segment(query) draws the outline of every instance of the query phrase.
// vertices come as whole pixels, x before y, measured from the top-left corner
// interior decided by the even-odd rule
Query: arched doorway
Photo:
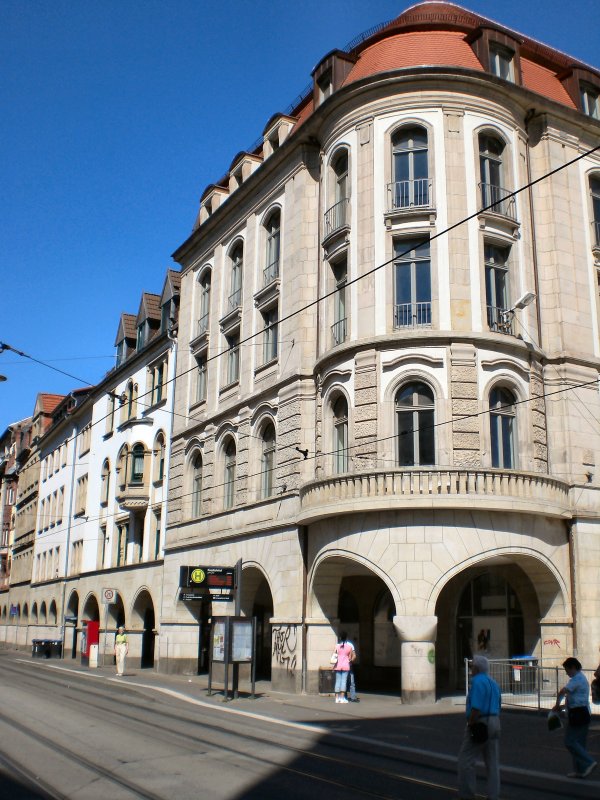
[[[154,605],[150,594],[147,590],[143,590],[137,596],[133,608],[133,623],[136,628],[141,625],[142,629],[140,664],[140,668],[154,668],[155,638],[155,616]]]
[[[271,680],[272,648],[272,626],[271,622],[274,612],[272,594],[268,583],[262,571],[255,567],[248,567],[243,569],[242,578],[241,605],[241,611],[244,616],[251,617],[256,617],[256,680]]]
[[[77,592],[73,591],[70,596],[67,605],[67,613],[65,616],[65,643],[64,652],[67,653],[67,631],[70,630],[70,642],[71,658],[76,658],[77,646],[77,628],[79,608],[79,597]]]
[[[541,632],[545,617],[564,617],[564,598],[556,579],[543,564],[530,557],[516,557],[513,562],[509,557],[496,558],[466,569],[450,580],[440,593],[436,605],[438,639],[436,645],[436,686],[438,693],[464,689],[465,677],[464,659],[479,653],[493,659],[505,659],[526,654],[540,654]]]
[[[331,648],[333,648],[336,635],[344,630],[356,648],[358,658],[355,665],[357,689],[400,692],[401,688],[401,643],[392,620],[397,613],[395,601],[389,588],[383,580],[365,565],[346,557],[332,556],[320,561],[313,578],[308,615],[317,618],[322,615],[328,620],[333,630],[331,637]]]

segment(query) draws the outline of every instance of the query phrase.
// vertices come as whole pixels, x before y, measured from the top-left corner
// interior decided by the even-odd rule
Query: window
[[[585,83],[581,83],[580,88],[581,106],[583,113],[595,119],[600,119],[600,92],[594,87]]]
[[[51,503],[51,519],[50,523],[52,527],[57,524],[57,518],[58,496],[58,490],[53,493]]]
[[[429,206],[428,146],[427,130],[420,127],[402,128],[392,137],[393,181],[390,187],[390,210]]]
[[[79,437],[79,457],[90,451],[91,435],[91,422],[80,431]]]
[[[395,402],[397,419],[398,451],[397,457],[399,466],[414,466],[433,465],[435,461],[434,412],[434,399],[432,389],[422,382],[415,382],[402,387],[396,395]]]
[[[86,509],[87,497],[88,475],[86,474],[77,480],[76,496],[75,503],[75,516],[85,515]]]
[[[335,158],[332,163],[333,204],[326,212],[324,234],[326,237],[340,229],[345,227],[348,221],[349,191],[349,160],[347,150],[342,150]]]
[[[99,530],[99,536],[97,558],[97,569],[103,569],[105,565],[106,550],[107,540],[107,530],[106,526],[101,526]]]
[[[335,402],[333,406],[333,464],[334,472],[338,474],[348,472],[348,405],[345,397],[341,396]]]
[[[114,395],[107,395],[107,407],[106,430],[106,434],[112,433],[114,427],[115,405],[115,399]]]
[[[592,177],[590,180],[590,187],[592,202],[593,223],[594,231],[593,241],[596,247],[600,247],[600,177]]]
[[[125,564],[126,560],[126,556],[128,533],[128,523],[123,523],[117,526],[117,540],[116,567],[121,566]]]
[[[345,255],[343,259],[331,265],[332,273],[335,284],[336,292],[333,299],[333,317],[334,321],[331,328],[333,345],[337,346],[346,340],[347,330],[346,297],[347,271],[347,258]]]
[[[485,279],[488,327],[493,331],[505,333],[512,333],[511,321],[507,312],[509,308],[509,300],[508,283],[509,277],[508,268],[509,248],[502,248],[487,243],[484,250],[485,264]]]
[[[137,337],[136,348],[139,352],[144,346],[146,341],[146,323],[144,320],[137,328]]]
[[[279,277],[280,243],[280,213],[277,209],[269,217],[265,226],[266,232],[266,264],[263,273],[263,285],[266,286]]]
[[[515,456],[515,432],[516,418],[514,405],[515,398],[511,391],[505,388],[495,388],[490,395],[490,431],[492,462],[492,468],[514,469],[516,461]]]
[[[230,311],[241,306],[242,298],[243,257],[243,248],[242,244],[238,244],[233,250],[231,254],[231,292],[229,297],[228,310]]]
[[[117,472],[119,476],[119,485],[122,489],[126,483],[127,468],[128,458],[128,449],[126,445],[124,445],[119,454],[117,468]]]
[[[201,515],[202,501],[202,458],[200,453],[197,453],[192,460],[191,489],[191,515],[194,519]]]
[[[263,365],[277,359],[278,351],[278,307],[276,306],[262,312],[264,328],[263,333]]]
[[[204,353],[203,355],[196,357],[197,371],[195,393],[195,403],[205,402],[207,395],[207,357]]]
[[[490,46],[490,71],[495,75],[506,80],[514,82],[514,70],[513,66],[514,58],[514,54],[511,50],[493,42]]]
[[[166,365],[164,361],[163,361],[149,368],[149,375],[151,382],[151,401],[150,405],[156,405],[163,400],[165,369]]]
[[[276,441],[275,429],[273,423],[268,423],[265,427],[262,434],[261,474],[261,496],[263,499],[272,496],[273,492],[273,475],[275,463]]]
[[[45,511],[45,499],[42,499],[40,503],[39,517],[38,526],[38,532],[40,532],[44,529]]]
[[[499,138],[486,134],[479,134],[479,145],[481,200],[482,208],[515,219],[515,201],[513,197],[507,198],[509,191],[504,186],[504,172],[503,157],[505,145]]]
[[[235,490],[236,466],[236,447],[233,439],[229,439],[224,452],[225,461],[224,466],[224,509],[232,508],[234,504]]]
[[[160,557],[161,549],[161,510],[154,511],[154,529],[155,533],[154,538],[154,559],[156,560]]]
[[[431,288],[430,245],[429,241],[414,239],[405,239],[394,242],[395,256],[394,265],[395,287],[394,328],[417,327],[431,326]]]
[[[226,336],[226,339],[228,348],[227,361],[227,367],[226,384],[228,385],[237,382],[239,379],[239,371],[240,367],[239,358],[239,348],[240,338],[239,331]]]
[[[126,344],[125,339],[118,342],[116,350],[116,367],[118,367],[124,362],[126,355]]]
[[[61,487],[59,490],[57,506],[56,514],[56,518],[57,524],[61,523],[63,518],[64,498],[64,487]]]
[[[204,273],[200,282],[200,304],[197,335],[200,335],[206,332],[209,326],[210,312],[211,277],[211,272],[209,270]]]
[[[101,497],[100,502],[102,506],[106,506],[108,504],[109,494],[110,472],[110,463],[108,459],[106,459],[103,464],[101,474]]]
[[[331,95],[333,90],[332,79],[332,70],[327,70],[317,79],[318,95],[319,104],[321,103]]]
[[[132,448],[131,455],[131,464],[130,483],[135,484],[142,484],[144,480],[144,446],[141,444],[137,444]]]
[[[155,457],[154,480],[156,482],[163,482],[165,471],[165,455],[166,451],[165,442],[165,436],[161,430],[157,435],[155,442],[154,453]]]
[[[130,420],[135,418],[137,414],[137,408],[138,386],[130,381],[127,385],[125,396],[125,402],[122,408],[122,414],[124,414],[125,420]]]
[[[171,330],[175,324],[176,320],[176,303],[174,298],[171,298],[164,303],[161,307],[161,324],[160,328],[161,334]]]

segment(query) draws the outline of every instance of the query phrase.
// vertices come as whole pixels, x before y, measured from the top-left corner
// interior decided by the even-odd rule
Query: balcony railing
[[[594,238],[594,243],[596,247],[600,247],[600,220],[594,220],[592,224],[593,224],[594,235],[595,239]]]
[[[241,306],[242,296],[242,290],[243,289],[239,288],[230,295],[228,299],[228,310],[231,311]]]
[[[567,484],[547,475],[506,470],[417,467],[413,469],[402,468],[361,472],[350,472],[305,484],[300,490],[301,518],[303,522],[333,515],[366,510],[378,510],[404,508],[472,508],[515,510],[536,514],[564,517],[569,515],[569,488]]]
[[[482,207],[491,212],[503,215],[513,220],[516,220],[516,205],[514,197],[507,197],[511,193],[507,189],[487,183],[480,183]]]
[[[200,317],[198,321],[197,334],[199,336],[206,332],[208,330],[209,322],[209,314],[207,313]]]
[[[331,330],[333,346],[336,346],[342,343],[346,340],[347,330],[347,318],[344,318],[337,321],[331,326]]]
[[[325,212],[324,223],[324,239],[338,230],[344,227],[348,224],[348,219],[349,198],[344,198],[336,203]]]
[[[490,330],[508,335],[514,335],[513,326],[513,316],[511,312],[504,308],[492,306],[487,306],[487,323]]]
[[[388,195],[388,210],[391,211],[415,208],[429,208],[431,204],[431,182],[426,178],[392,182],[387,185]]]
[[[394,328],[423,327],[431,327],[431,301],[423,302],[399,304],[395,304],[394,309]]]
[[[279,277],[279,259],[276,260],[263,269],[263,287],[267,286]]]

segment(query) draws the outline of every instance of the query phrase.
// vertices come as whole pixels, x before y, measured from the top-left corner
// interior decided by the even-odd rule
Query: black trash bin
[[[335,672],[330,668],[325,668],[321,667],[319,670],[319,694],[327,695],[335,693]]]
[[[538,659],[528,656],[519,656],[511,658],[512,680],[511,682],[513,694],[533,694],[537,692],[537,673]]]
[[[48,647],[49,653],[48,658],[62,658],[62,640],[53,640],[48,642]]]

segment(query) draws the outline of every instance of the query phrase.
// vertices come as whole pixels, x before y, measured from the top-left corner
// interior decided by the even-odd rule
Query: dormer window
[[[332,79],[332,71],[329,69],[319,77],[317,81],[318,91],[318,100],[320,104],[326,100],[331,95],[333,90]]]
[[[137,337],[136,348],[138,351],[142,349],[146,342],[146,323],[144,322],[137,326]]]
[[[583,113],[595,119],[600,119],[600,100],[599,102],[600,91],[595,87],[589,84],[582,82],[580,85],[581,106]]]
[[[514,55],[513,51],[496,43],[490,43],[490,71],[496,76],[508,81],[514,82]]]
[[[126,344],[124,338],[117,344],[116,353],[116,366],[118,367],[124,362],[126,354]]]

